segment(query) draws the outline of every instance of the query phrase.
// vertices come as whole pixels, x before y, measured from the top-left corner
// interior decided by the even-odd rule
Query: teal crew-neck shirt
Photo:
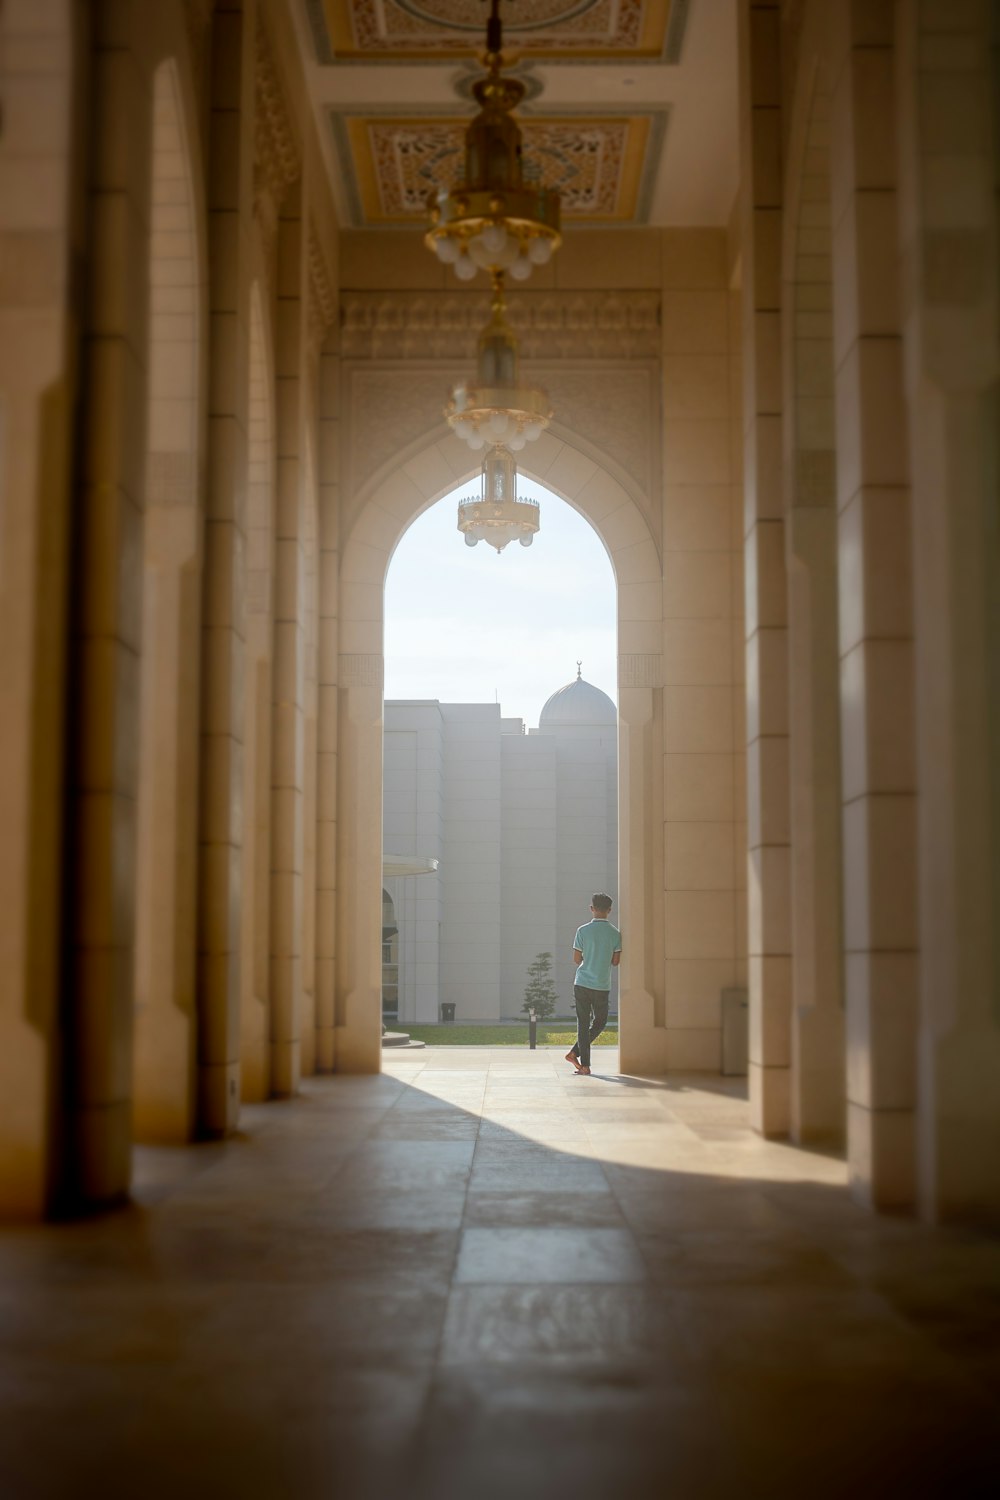
[[[610,991],[613,954],[621,950],[621,933],[609,920],[595,918],[579,928],[576,933],[573,946],[582,952],[584,958],[575,973],[575,984],[597,991]]]

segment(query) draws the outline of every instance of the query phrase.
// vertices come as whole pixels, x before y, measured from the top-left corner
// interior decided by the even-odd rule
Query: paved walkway
[[[239,1139],[182,1151],[140,1151],[135,1207],[78,1225],[0,1232],[0,1492],[6,1500],[87,1496],[377,1500],[500,1500],[825,1496],[916,1493],[969,1498],[998,1492],[996,1402],[1000,1357],[1000,1258],[996,1241],[867,1216],[848,1201],[842,1161],[754,1138],[739,1085],[706,1077],[652,1081],[617,1076],[617,1053],[597,1048],[593,1078],[576,1078],[556,1050],[431,1048],[388,1056],[382,1077],[309,1079],[299,1100],[246,1109]]]

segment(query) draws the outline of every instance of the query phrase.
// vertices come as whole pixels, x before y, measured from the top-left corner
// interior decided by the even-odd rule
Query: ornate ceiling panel
[[[534,172],[545,186],[560,189],[564,221],[597,224],[634,223],[640,216],[640,193],[651,133],[662,122],[650,115],[625,117],[533,118],[522,120],[527,173]],[[341,142],[350,159],[343,164],[357,185],[359,219],[367,225],[418,223],[425,217],[428,194],[459,180],[464,161],[465,118],[414,119],[386,117],[348,119]]]
[[[526,88],[516,116],[524,134],[525,158],[546,185],[559,188],[567,228],[727,224],[738,179],[736,95],[736,0],[501,0],[506,67]],[[481,77],[488,0],[292,0],[307,64],[307,75],[339,223],[345,229],[417,228],[423,221],[426,197],[458,177],[464,129],[475,112],[471,85]]]
[[[501,10],[507,52],[556,58],[659,59],[665,52],[671,8],[679,0],[505,0]],[[471,49],[481,47],[487,10],[481,0],[319,0],[330,52],[335,60],[427,60],[469,55]]]

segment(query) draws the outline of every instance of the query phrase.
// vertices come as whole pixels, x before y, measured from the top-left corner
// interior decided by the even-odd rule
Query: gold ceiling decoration
[[[526,165],[544,187],[560,192],[563,219],[574,223],[613,224],[635,221],[651,119],[648,115],[532,119],[520,121]],[[464,163],[466,121],[457,118],[355,117],[346,122],[354,179],[358,186],[362,221],[371,226],[423,221],[429,192],[450,186],[460,178]]]
[[[504,22],[511,54],[560,58],[659,59],[664,51],[672,0],[505,0]],[[483,11],[481,0],[322,0],[336,60],[431,60],[468,55],[482,31]]]

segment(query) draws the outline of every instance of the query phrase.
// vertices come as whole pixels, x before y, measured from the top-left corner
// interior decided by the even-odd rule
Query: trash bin
[[[454,1024],[455,1020],[456,1004],[448,1002],[442,1002],[440,1005],[440,1020],[442,1024]]]

